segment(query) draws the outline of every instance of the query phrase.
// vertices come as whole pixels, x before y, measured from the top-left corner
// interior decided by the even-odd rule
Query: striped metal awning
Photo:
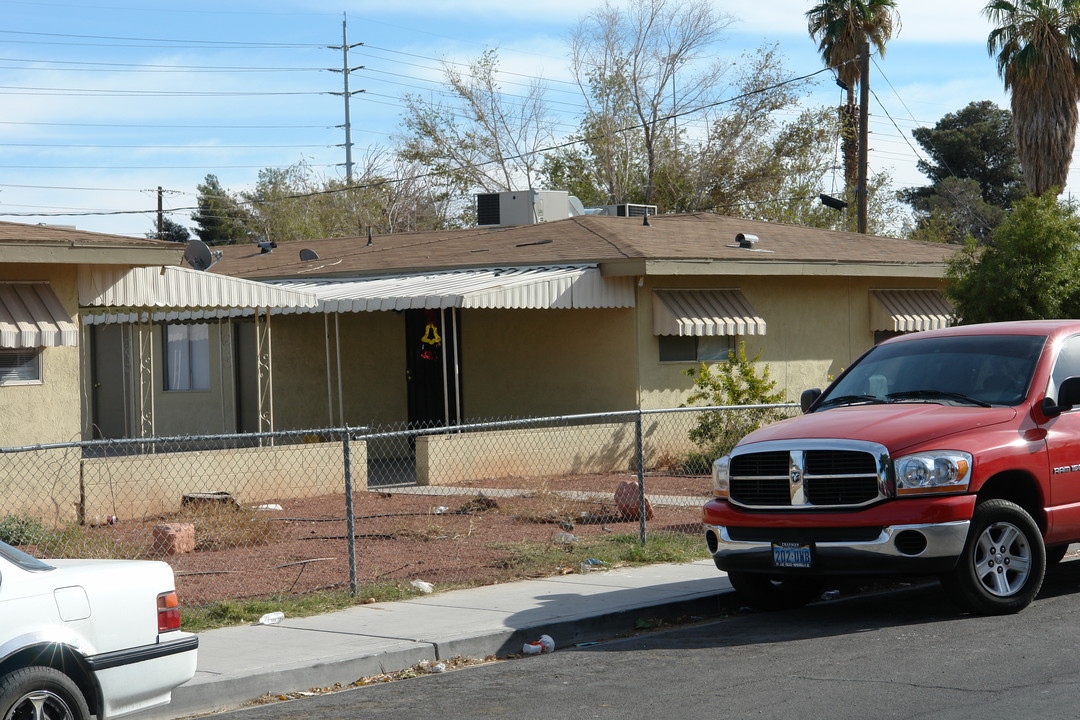
[[[559,266],[554,267],[502,268],[484,268],[415,275],[400,275],[341,281],[333,280],[306,281],[275,281],[274,286],[312,294],[321,300],[320,310],[329,313],[422,309],[471,308],[551,309],[556,308],[612,308],[635,306],[635,290],[632,277],[602,277],[596,266]]]
[[[878,331],[909,332],[936,329],[948,327],[954,323],[954,309],[938,290],[930,289],[917,289],[897,290],[871,290],[871,330]]]
[[[80,306],[84,309],[83,322],[90,325],[123,322],[135,322],[148,317],[154,321],[180,321],[252,315],[258,308],[274,314],[301,309],[311,310],[319,308],[319,300],[309,293],[260,282],[204,272],[177,266],[128,268],[92,268],[80,273],[79,284]]]
[[[10,282],[0,284],[0,348],[11,349],[68,346],[78,346],[78,328],[48,283],[40,282]]]
[[[658,289],[653,291],[653,335],[703,336],[742,335],[765,335],[766,323],[756,312],[750,303],[738,289]]]

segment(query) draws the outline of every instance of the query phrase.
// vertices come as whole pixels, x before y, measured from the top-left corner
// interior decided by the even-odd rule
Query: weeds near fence
[[[191,504],[183,507],[179,513],[163,518],[163,522],[193,524],[195,529],[196,549],[202,551],[261,546],[278,541],[280,534],[267,513],[235,504],[218,502]]]
[[[698,532],[658,533],[643,547],[635,534],[615,534],[593,540],[562,544],[529,542],[494,544],[503,555],[496,563],[514,579],[549,577],[647,564],[689,562],[709,557]],[[185,630],[196,632],[222,627],[255,623],[264,613],[282,611],[288,617],[302,617],[328,613],[361,604],[398,601],[421,595],[421,591],[404,582],[385,582],[360,586],[355,597],[347,591],[324,591],[299,595],[281,595],[243,600],[227,600],[200,607],[183,608],[182,623]],[[485,583],[466,580],[436,585],[436,592],[479,586]],[[589,560],[600,561],[590,565]]]

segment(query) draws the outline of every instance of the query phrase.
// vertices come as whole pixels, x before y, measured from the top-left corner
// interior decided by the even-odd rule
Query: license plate
[[[774,567],[797,568],[812,568],[812,553],[810,545],[797,543],[772,543]]]

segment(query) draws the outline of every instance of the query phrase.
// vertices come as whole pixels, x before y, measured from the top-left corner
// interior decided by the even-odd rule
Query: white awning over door
[[[602,277],[596,266],[564,266],[560,267],[484,268],[415,275],[400,275],[342,281],[330,280],[302,282],[292,281],[275,281],[273,285],[313,294],[322,301],[321,310],[327,312],[352,312],[451,308],[568,309],[633,307],[635,303],[634,280],[628,277]]]
[[[80,306],[84,309],[83,321],[87,324],[100,324],[120,322],[135,322],[148,313],[153,321],[180,321],[252,315],[257,307],[273,314],[290,311],[318,309],[320,301],[311,294],[262,282],[209,273],[177,266],[157,266],[122,269],[106,267],[89,269],[80,274],[79,283]]]

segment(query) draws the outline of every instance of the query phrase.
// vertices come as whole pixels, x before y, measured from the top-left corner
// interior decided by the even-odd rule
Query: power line
[[[163,47],[191,47],[210,48],[225,47],[233,49],[240,48],[267,49],[298,48],[323,48],[324,44],[294,43],[280,43],[233,41],[197,40],[179,40],[168,38],[154,38],[58,33],[53,33],[30,31],[0,30],[0,34],[7,35],[24,35],[38,37],[73,38],[78,39],[109,40],[156,43],[151,47],[162,47],[161,43],[184,43],[180,45],[167,45]]]
[[[328,94],[322,91],[183,91],[95,89],[79,88],[65,88],[14,86],[0,85],[0,94],[15,95],[54,96],[131,97],[198,97],[241,98],[255,96],[306,96]]]
[[[39,126],[46,127],[85,127],[118,128],[169,129],[314,129],[327,129],[335,126],[325,124],[321,125],[248,125],[160,124],[114,123],[73,123],[34,121],[0,121],[0,125]]]
[[[1,68],[28,71],[81,71],[96,72],[103,68],[116,72],[121,71],[144,72],[277,72],[292,72],[325,71],[320,67],[276,67],[230,66],[178,65],[126,63],[54,60],[46,59],[0,58],[0,63],[27,63],[31,66]],[[41,64],[66,66],[58,68],[36,67]],[[66,67],[68,66],[91,66],[89,67]]]
[[[942,189],[947,193],[958,206],[963,208],[988,232],[992,232],[993,228],[987,219],[980,213],[961,199],[947,186],[941,185]],[[910,112],[894,87],[882,71],[875,59],[874,63],[879,73],[885,80],[910,116]],[[894,127],[904,139],[908,146],[921,161],[923,159],[922,154],[908,141],[907,136],[893,120]],[[875,93],[871,90],[875,100],[889,119],[894,119]],[[959,177],[943,160],[942,164],[952,176]]]
[[[353,184],[342,187],[289,195],[271,200],[231,200],[238,205],[254,205],[333,194],[357,190],[370,189],[386,185],[438,176],[438,170],[402,178],[388,178],[362,184]],[[744,98],[808,79],[831,69],[823,68],[816,71],[784,80],[722,100],[714,102],[659,118],[661,122],[693,114],[724,105],[732,103]],[[528,156],[553,151],[599,139],[602,136],[589,136],[510,156],[506,156],[476,164],[480,167],[522,158]],[[119,211],[104,213],[83,212],[79,213],[4,213],[0,212],[0,216],[77,216],[100,215],[144,214],[149,211]],[[636,124],[617,129],[613,134],[619,134],[644,128],[652,122]],[[171,212],[197,211],[200,207],[196,206],[175,208]],[[252,167],[250,166],[218,166],[222,167]],[[0,168],[21,166],[0,166]]]

